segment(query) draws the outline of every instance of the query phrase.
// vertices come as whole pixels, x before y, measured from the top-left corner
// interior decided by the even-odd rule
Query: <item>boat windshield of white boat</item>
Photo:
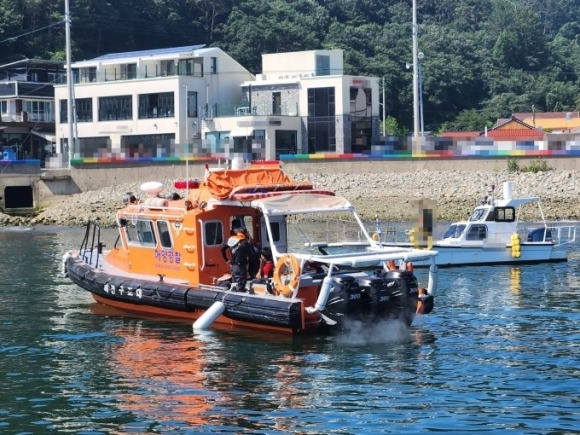
[[[351,203],[344,197],[320,194],[295,194],[291,193],[253,200],[251,205],[261,210],[267,223],[268,238],[276,241],[276,237],[272,232],[272,222],[284,221],[287,234],[288,244],[287,248],[297,257],[305,261],[356,267],[365,267],[379,264],[389,260],[401,260],[406,262],[424,260],[434,257],[438,252],[404,247],[383,247],[372,238]],[[316,247],[329,243],[344,246],[342,252],[322,256]],[[277,256],[285,252],[277,252],[277,246],[273,245],[273,253]],[[333,219],[332,214],[338,214],[341,219]]]

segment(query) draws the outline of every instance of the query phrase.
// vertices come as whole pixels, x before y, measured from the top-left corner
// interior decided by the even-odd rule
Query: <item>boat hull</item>
[[[300,297],[292,298],[267,294],[252,294],[245,292],[236,292],[217,286],[201,286],[195,287],[158,280],[138,278],[108,273],[92,266],[77,255],[69,253],[64,258],[64,271],[71,281],[91,293],[97,302],[129,312],[141,315],[194,322],[210,310],[215,303],[223,303],[226,309],[211,322],[218,324],[289,333],[321,333],[326,334],[341,333],[348,328],[349,321],[354,320],[366,323],[378,323],[382,321],[396,319],[410,325],[413,321],[419,305],[419,291],[415,275],[406,271],[385,272],[380,276],[370,276],[363,272],[351,272],[340,274],[333,278],[333,291],[323,312],[310,314],[306,308],[306,301]],[[433,308],[433,295],[423,296],[421,313],[428,314]],[[314,297],[320,288],[316,286],[305,291],[314,291]],[[330,325],[324,319],[330,319]]]
[[[301,300],[254,295],[238,292],[231,292],[216,286],[198,287],[111,275],[94,268],[76,257],[70,255],[65,262],[67,275],[73,282],[91,293],[96,301],[127,311],[148,315],[187,320],[196,320],[217,301],[222,301],[226,306],[226,312],[216,319],[216,323],[253,325],[265,329],[287,330],[289,332],[296,332],[316,328],[320,321],[316,318],[309,321],[302,314],[304,305]]]
[[[566,252],[562,250],[555,250],[552,244],[528,244],[522,243],[520,246],[519,257],[513,257],[511,246],[455,246],[436,244],[431,248],[439,253],[435,258],[435,262],[438,267],[449,267],[483,265],[506,265],[533,264],[553,262],[567,262],[567,257]],[[424,261],[416,261],[413,263],[415,267],[428,267],[432,263]],[[406,245],[397,244],[390,245],[385,243],[385,246],[411,246],[410,244]]]

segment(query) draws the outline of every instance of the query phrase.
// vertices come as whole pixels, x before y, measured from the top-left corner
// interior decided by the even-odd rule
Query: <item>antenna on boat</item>
[[[374,240],[376,235],[376,240],[379,244],[380,246],[381,242],[381,233],[382,233],[381,229],[380,222],[378,214],[376,214],[375,217],[375,225],[376,229],[375,231],[375,235],[373,235],[373,238]]]
[[[186,195],[188,198],[189,194],[189,171],[188,160],[186,160],[186,181],[187,179],[186,186],[187,186],[186,191]]]

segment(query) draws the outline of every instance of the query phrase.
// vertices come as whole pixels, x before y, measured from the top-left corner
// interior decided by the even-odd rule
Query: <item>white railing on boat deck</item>
[[[317,235],[317,242],[338,243],[350,242],[353,243],[361,243],[367,241],[361,229],[356,221],[344,219],[327,219],[318,226],[321,230]],[[392,242],[398,238],[400,242],[409,242],[409,235],[404,231],[398,230],[390,226],[381,228],[378,232],[374,224],[364,224],[369,236],[374,237],[374,233],[378,234],[380,241],[384,243]],[[305,242],[312,242],[311,238],[312,234],[304,235],[300,233],[300,238]]]
[[[542,243],[551,242],[554,247],[574,243],[576,239],[576,226],[573,225],[563,224],[559,222],[548,222],[544,223],[538,222],[520,222],[517,229],[517,232],[520,236],[521,243],[529,243],[533,242]],[[528,238],[534,230],[541,231],[542,229],[546,229],[542,233],[542,237],[538,240],[529,240]]]
[[[157,218],[162,217],[167,219],[172,218],[183,219],[187,211],[182,207],[160,206],[155,206],[147,205],[144,203],[139,203],[120,211],[124,211],[125,217],[128,219],[135,219],[139,217],[155,217]]]
[[[552,239],[555,245],[555,246],[559,246],[574,243],[576,239],[576,227],[572,225],[564,225],[549,223],[547,229],[551,231],[552,235]],[[555,232],[556,236],[553,236]]]

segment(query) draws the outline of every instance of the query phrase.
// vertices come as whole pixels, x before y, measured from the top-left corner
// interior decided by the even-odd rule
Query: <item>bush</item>
[[[507,162],[508,172],[517,172],[521,170],[523,172],[530,172],[535,173],[549,171],[550,169],[547,164],[547,163],[544,159],[540,158],[535,159],[528,165],[520,168],[518,163],[515,158],[508,158]]]
[[[519,170],[519,166],[515,158],[508,158],[507,162],[508,172],[512,173],[513,172],[518,172]]]
[[[545,160],[541,158],[538,158],[534,160],[526,167],[521,169],[525,172],[530,172],[535,173],[542,172],[550,170]]]

